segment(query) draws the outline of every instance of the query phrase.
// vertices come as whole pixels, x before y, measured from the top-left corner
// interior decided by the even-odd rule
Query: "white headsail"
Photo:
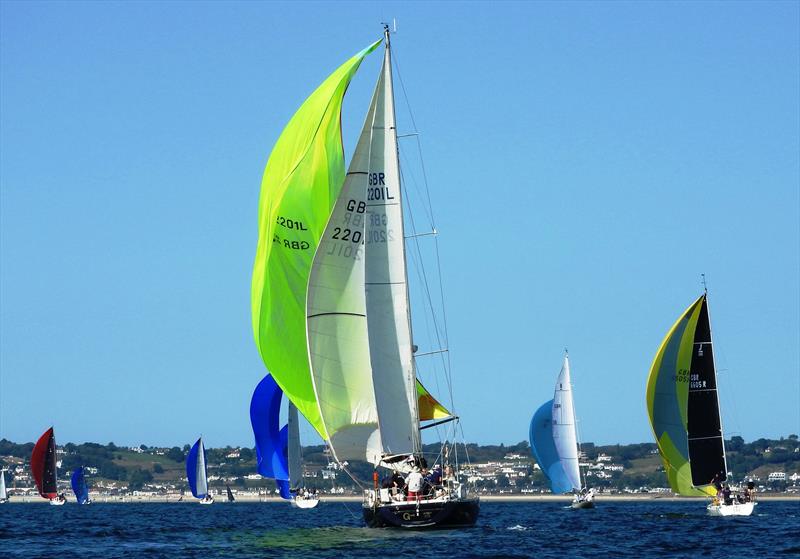
[[[326,429],[329,443],[338,460],[366,458],[376,464],[382,454],[411,454],[420,450],[416,382],[413,364],[397,147],[389,51],[387,47],[382,69],[346,179],[314,258],[307,295],[307,331],[313,382],[321,417]]]
[[[378,421],[370,362],[365,287],[365,252],[364,248],[367,186],[373,123],[375,112],[376,90],[342,188],[313,260],[307,295],[307,331],[313,383],[321,417],[331,449],[339,461],[365,458],[368,439],[377,427]]]
[[[557,452],[565,472],[574,489],[579,491],[581,487],[575,419],[568,355],[564,355],[564,362],[555,387],[552,414],[552,433]]]

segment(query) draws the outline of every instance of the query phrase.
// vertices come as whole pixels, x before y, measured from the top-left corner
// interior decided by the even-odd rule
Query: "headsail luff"
[[[714,495],[716,491],[713,482],[726,480],[726,470],[715,378],[706,296],[704,293],[685,311],[668,332],[656,354],[648,378],[646,398],[649,418],[671,488],[682,495]]]
[[[254,337],[263,361],[283,391],[322,436],[326,437],[312,386],[306,334],[306,292],[313,255],[344,180],[344,167],[340,119],[343,97],[350,80],[365,56],[381,43],[377,41],[343,64],[313,92],[291,119],[274,147],[264,172],[259,203],[259,238],[252,279],[251,293],[252,321]]]

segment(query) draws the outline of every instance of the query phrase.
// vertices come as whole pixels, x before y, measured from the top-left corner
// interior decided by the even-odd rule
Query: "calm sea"
[[[478,525],[470,530],[425,532],[368,529],[362,526],[359,503],[321,503],[316,510],[302,511],[285,504],[219,503],[206,507],[195,504],[94,504],[84,507],[71,503],[59,508],[41,504],[0,504],[0,558],[150,558],[289,557],[293,558],[408,557],[504,557],[508,558],[621,557],[648,557],[759,558],[800,556],[800,502],[761,502],[751,518],[712,518],[705,515],[703,502],[600,502],[596,510],[580,511],[565,509],[561,503],[538,502],[520,503],[483,503]]]

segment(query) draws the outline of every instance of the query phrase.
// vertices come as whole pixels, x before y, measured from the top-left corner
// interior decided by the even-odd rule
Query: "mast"
[[[419,413],[416,386],[416,366],[413,351],[413,332],[411,316],[411,305],[408,284],[408,272],[407,257],[405,247],[405,235],[402,188],[400,176],[398,172],[398,194],[402,248],[404,278],[405,282],[406,316],[411,343],[409,348],[411,365],[409,377],[405,379],[406,393],[411,411],[412,427],[412,440],[414,455],[421,454],[421,442]],[[390,32],[388,24],[384,24],[384,33],[386,45],[385,53],[387,70],[387,91],[390,114],[388,121],[393,131],[396,158],[398,171],[400,166],[395,113],[395,103],[393,85],[391,58]]]

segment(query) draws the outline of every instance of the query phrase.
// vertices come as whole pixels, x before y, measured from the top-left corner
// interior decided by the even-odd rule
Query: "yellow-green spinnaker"
[[[370,45],[344,63],[309,96],[287,124],[271,153],[263,175],[259,205],[259,236],[251,286],[252,323],[255,341],[265,365],[285,394],[321,435],[326,437],[313,389],[307,348],[305,308],[308,279],[314,254],[344,180],[345,170],[340,123],[343,98],[349,83],[365,56],[377,48],[382,39]]]

